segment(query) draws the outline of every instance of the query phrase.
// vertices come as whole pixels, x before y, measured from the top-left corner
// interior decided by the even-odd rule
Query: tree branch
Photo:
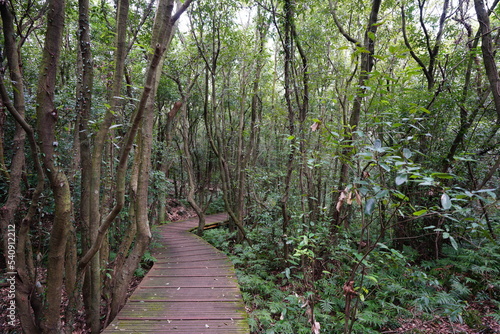
[[[343,28],[340,22],[337,17],[336,12],[336,6],[333,6],[332,1],[333,0],[329,0],[330,10],[335,23],[341,34],[350,42],[356,45],[356,46],[360,46],[361,44],[360,42],[348,34]]]
[[[173,24],[178,20],[181,15],[185,12],[193,0],[186,0],[184,3],[171,18],[170,21]]]
[[[423,61],[417,56],[412,47],[408,39],[406,31],[406,19],[404,6],[402,4],[401,9],[402,25],[402,29],[403,37],[405,45],[408,49],[412,57],[422,69],[426,78],[428,82],[432,82],[432,77]]]

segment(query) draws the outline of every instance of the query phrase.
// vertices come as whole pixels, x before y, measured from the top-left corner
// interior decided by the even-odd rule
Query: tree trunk
[[[49,242],[46,297],[42,322],[42,333],[60,333],[60,309],[64,270],[64,262],[67,236],[71,219],[71,211],[72,207],[69,183],[64,172],[58,165],[57,161],[58,157],[56,152],[57,142],[55,135],[55,128],[58,112],[54,104],[54,98],[56,77],[61,46],[62,35],[64,27],[64,14],[65,2],[61,0],[51,0],[48,4],[47,28],[36,98],[37,105],[36,109],[37,121],[37,127],[41,148],[43,165],[53,191],[55,211]]]
[[[493,96],[496,115],[496,122],[490,135],[489,134],[489,139],[491,139],[500,127],[500,75],[499,75],[495,57],[496,47],[494,46],[489,16],[488,11],[487,11],[483,0],[474,0],[474,3],[478,20],[480,25],[481,35],[481,42],[482,40],[481,48],[483,59],[483,63],[490,86],[490,90]]]
[[[92,191],[92,180],[94,176],[92,169],[92,160],[89,121],[92,102],[93,78],[93,60],[90,39],[89,10],[89,0],[79,0],[78,39],[78,68],[77,97],[76,111],[78,112],[80,122],[78,125],[79,133],[81,173],[80,220],[83,227],[82,234],[82,246],[84,253],[88,250],[91,243],[95,240],[99,222],[92,209],[99,201],[99,195]],[[83,288],[83,297],[86,310],[87,323],[93,334],[100,333],[100,308],[101,290],[99,257],[95,256],[86,270]],[[78,292],[68,291],[70,295]]]
[[[287,241],[288,235],[288,229],[290,222],[290,215],[288,211],[288,203],[290,195],[290,186],[294,165],[296,151],[295,136],[295,111],[292,102],[292,89],[291,85],[292,67],[294,55],[292,45],[292,22],[294,13],[293,12],[292,2],[290,0],[286,0],[284,4],[285,20],[284,32],[285,36],[283,48],[285,57],[284,62],[284,83],[285,97],[288,114],[288,125],[289,137],[291,141],[289,146],[290,150],[287,161],[287,173],[285,179],[285,189],[280,201],[283,223],[282,223],[283,255],[284,259],[287,260],[289,255],[289,245]]]
[[[14,215],[21,201],[21,181],[25,160],[25,153],[24,148],[26,133],[20,124],[16,122],[16,126],[12,146],[13,153],[10,168],[10,175],[7,170],[3,171],[8,178],[9,187],[6,201],[0,209],[0,234],[2,238],[3,253],[7,264],[8,262],[8,239],[6,238],[9,225],[14,225]],[[21,72],[21,63],[20,56],[15,35],[12,13],[8,7],[8,2],[0,3],[0,11],[2,18],[4,38],[5,55],[8,61],[9,72],[13,90],[14,107],[22,118],[24,118],[25,110],[25,104],[23,78]]]
[[[16,286],[16,306],[22,329],[28,333],[39,333],[38,326],[31,314],[32,307],[29,300],[34,284],[34,268],[29,266],[30,262],[26,261],[27,257],[26,253],[30,254],[29,245],[29,221],[23,220],[15,234],[17,241],[16,268],[9,268],[8,235],[7,231],[16,232],[14,216],[21,199],[21,182],[25,161],[24,151],[25,131],[18,120],[17,122],[12,145],[13,151],[9,174],[2,159],[2,172],[9,184],[7,199],[0,210],[0,234],[2,238],[3,252],[8,271],[17,271]],[[20,119],[24,120],[25,110],[25,105],[23,81],[21,71],[21,62],[14,29],[13,17],[6,1],[0,4],[0,11],[2,18],[4,38],[4,45],[13,91],[14,104],[10,102],[2,80],[2,106],[10,105],[11,113],[16,113]],[[37,191],[33,195],[33,200],[37,201],[41,188],[37,187]],[[35,297],[31,299],[35,305],[39,305],[39,299]],[[42,183],[38,186],[43,187],[43,176],[38,180]],[[2,111],[1,117],[6,116]],[[29,210],[31,214],[35,210]]]
[[[37,184],[31,198],[31,204],[25,216],[21,222],[18,229],[17,238],[16,267],[17,271],[16,286],[16,305],[23,332],[36,334],[40,332],[40,321],[42,317],[42,307],[40,297],[37,293],[33,293],[35,284],[35,270],[33,265],[31,244],[29,238],[29,230],[37,210],[40,197],[44,187],[44,174],[41,162],[39,158],[39,149],[36,142],[34,131],[14,105],[10,100],[9,95],[4,84],[3,77],[0,80],[0,93],[3,104],[28,136],[28,139],[37,176]],[[4,30],[13,29],[12,24],[12,20],[10,12],[5,13],[5,7],[0,3],[0,8],[4,17]],[[6,49],[10,48],[7,44],[12,43],[12,39],[6,37]],[[23,104],[19,108],[24,109]]]
[[[342,206],[339,206],[340,210],[337,209],[337,203],[344,188],[349,179],[349,168],[352,154],[354,150],[353,141],[354,138],[353,131],[357,130],[360,121],[362,102],[366,89],[365,87],[374,63],[375,40],[374,39],[378,27],[377,23],[379,10],[382,0],[373,0],[366,31],[364,37],[363,46],[366,51],[361,53],[361,64],[358,82],[358,89],[354,99],[346,135],[346,146],[343,150],[342,155],[344,158],[341,167],[338,185],[334,195],[330,210],[331,222],[331,231],[334,232],[343,224],[343,215]],[[360,44],[354,40],[356,45]]]
[[[125,302],[127,287],[149,243],[151,236],[148,220],[148,187],[152,140],[154,102],[161,69],[161,62],[172,37],[174,24],[182,13],[187,9],[191,1],[187,0],[172,17],[173,0],[162,0],[159,5],[155,20],[152,43],[155,51],[151,56],[150,64],[147,70],[143,91],[138,105],[132,119],[132,124],[127,134],[120,157],[117,187],[120,192],[119,204],[123,206],[126,161],[139,128],[141,132],[141,141],[137,158],[140,159],[140,165],[136,203],[135,205],[137,232],[134,246],[129,255],[121,272],[115,272],[112,283],[110,315],[109,322],[113,319]],[[101,228],[107,228],[111,222],[108,216]]]
[[[205,214],[203,210],[196,200],[195,196],[196,186],[196,178],[195,178],[191,152],[189,146],[190,139],[189,132],[188,110],[187,107],[187,96],[183,96],[182,112],[183,122],[182,126],[183,148],[183,154],[187,171],[188,177],[188,188],[187,199],[192,208],[194,209],[198,216],[199,224],[198,222],[197,234],[201,236],[203,232],[205,224]]]

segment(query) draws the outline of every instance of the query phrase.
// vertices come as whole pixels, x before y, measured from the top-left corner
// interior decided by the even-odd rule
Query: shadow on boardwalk
[[[160,227],[161,238],[158,242],[165,246],[155,250],[154,255],[157,261],[129,299],[127,303],[103,333],[182,333],[199,334],[203,333],[222,334],[232,334],[249,333],[247,317],[234,269],[230,261],[225,255],[197,236],[188,231],[197,226],[198,218],[184,221],[172,223]],[[223,221],[227,218],[226,214],[207,216],[207,224]]]

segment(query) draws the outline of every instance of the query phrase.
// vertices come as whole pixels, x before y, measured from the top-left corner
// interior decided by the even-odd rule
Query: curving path
[[[183,221],[171,223],[160,227],[161,238],[158,242],[165,246],[153,252],[157,261],[129,299],[127,303],[103,333],[168,333],[213,334],[249,334],[249,329],[246,313],[233,267],[229,259],[221,252],[189,231],[198,225],[197,217]],[[206,217],[206,225],[227,220],[227,214],[218,214]]]

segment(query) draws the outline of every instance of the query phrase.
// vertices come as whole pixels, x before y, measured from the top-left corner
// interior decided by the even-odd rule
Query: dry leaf
[[[362,201],[361,196],[357,190],[355,191],[356,201],[359,204],[357,205],[362,205]]]
[[[320,332],[320,323],[316,321],[312,324],[312,325],[311,329],[313,334],[319,334]]]
[[[350,205],[352,204],[352,198],[353,200],[352,192],[350,191],[347,196],[347,204]]]
[[[313,132],[317,131],[319,128],[321,124],[322,123],[316,122],[315,122],[310,126],[312,127],[310,127]]]
[[[337,203],[336,206],[337,211],[340,211],[341,208],[344,200],[347,198],[345,190],[343,190],[340,195]]]

